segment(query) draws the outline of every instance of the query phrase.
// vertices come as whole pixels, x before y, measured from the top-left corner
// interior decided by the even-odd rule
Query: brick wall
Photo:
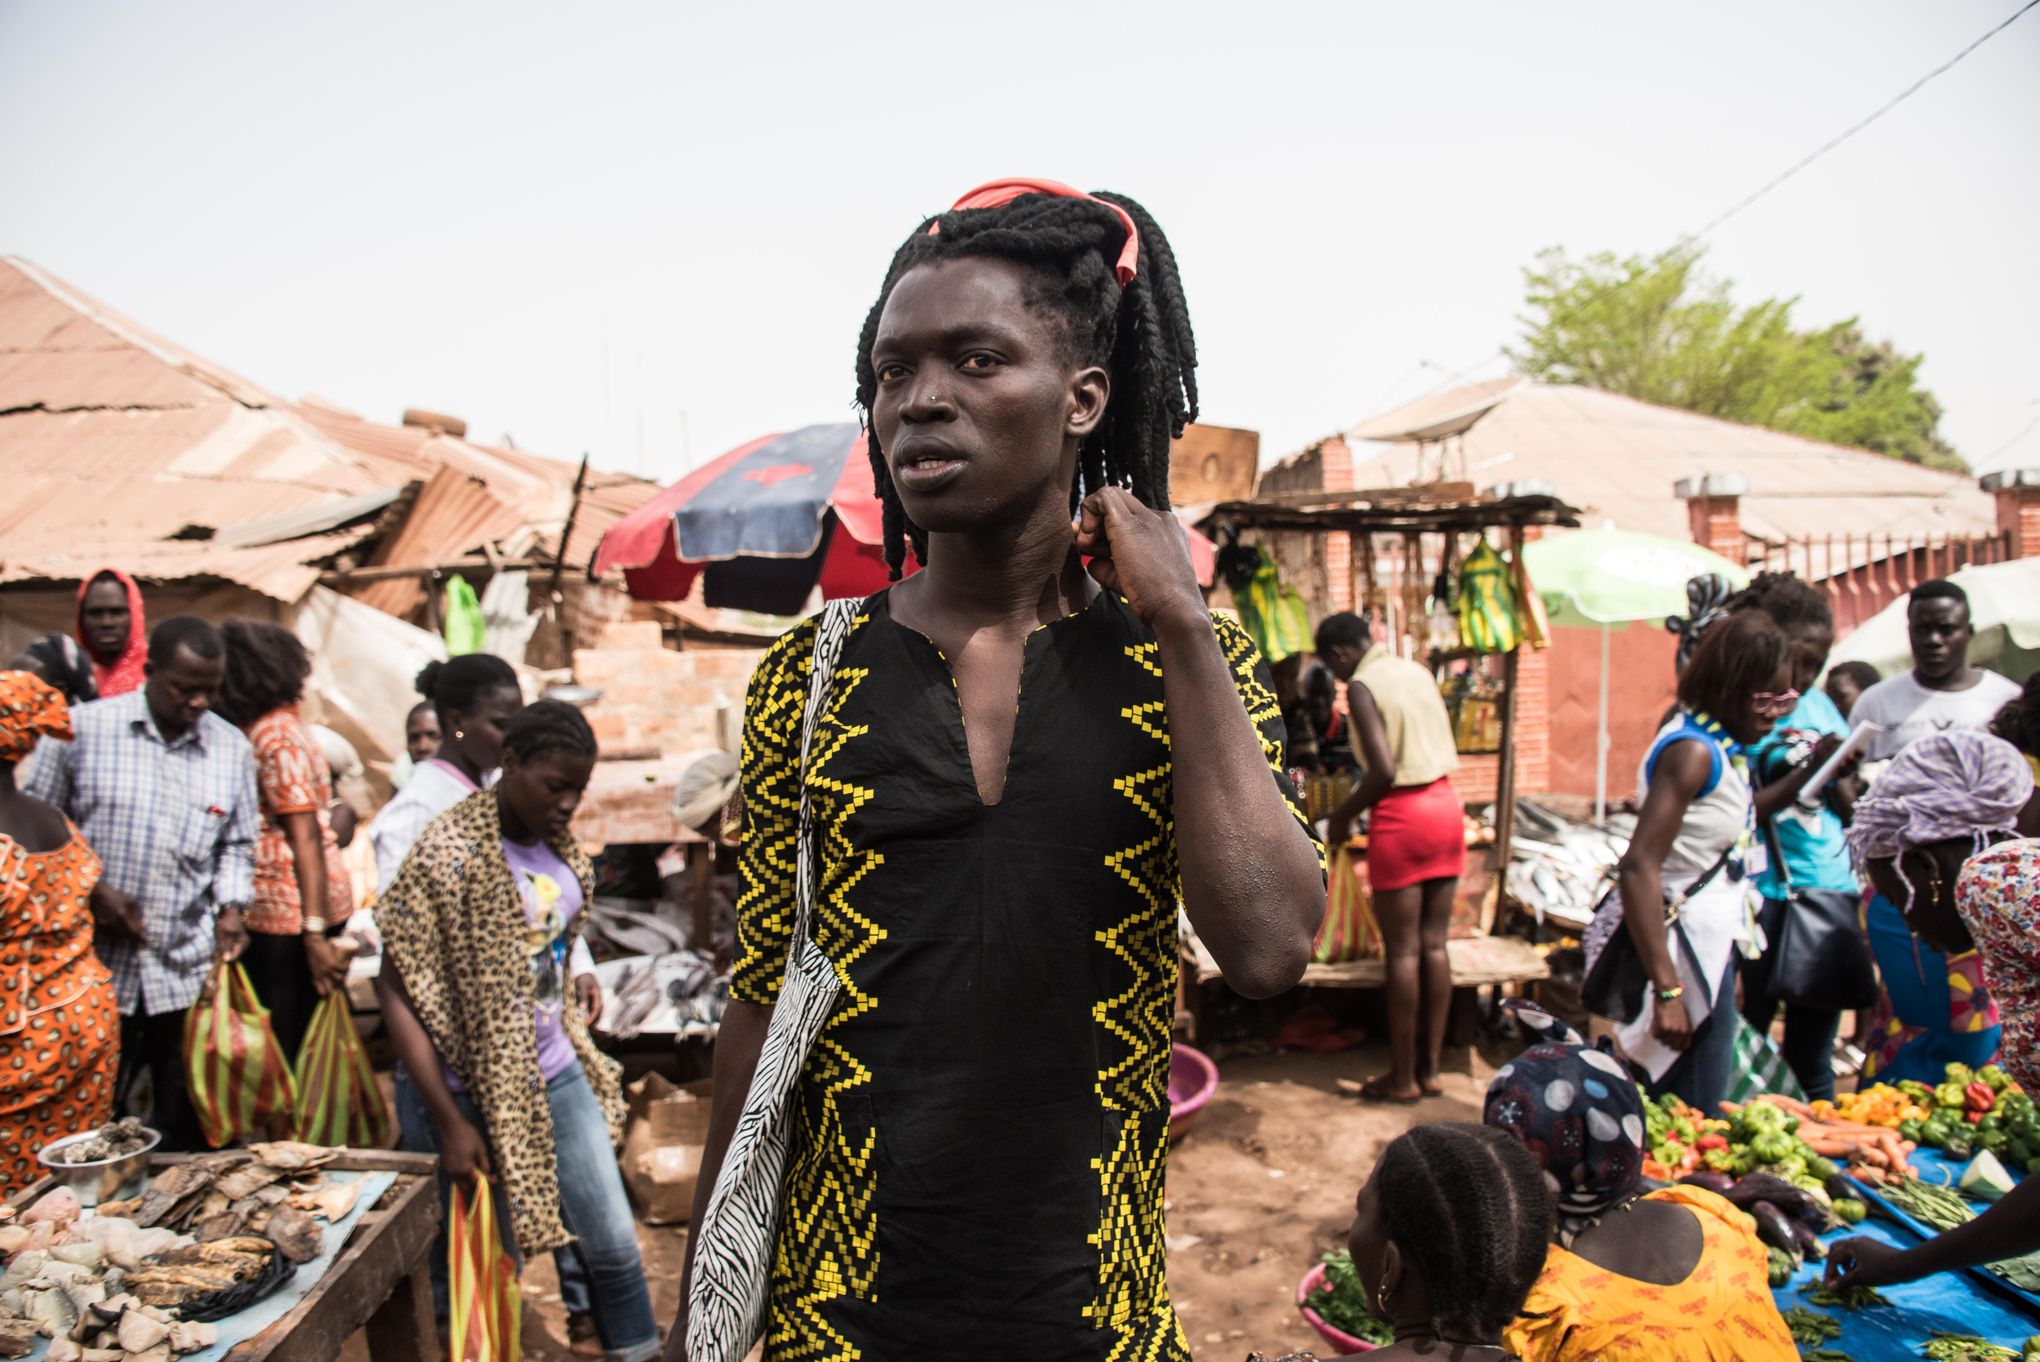
[[[719,745],[718,734],[741,717],[745,685],[763,650],[693,646],[679,651],[664,647],[658,622],[626,621],[608,625],[596,646],[576,649],[573,670],[578,683],[604,692],[586,713],[604,753],[673,755]]]
[[[2031,486],[2021,482],[2011,485],[1999,485],[1993,488],[1998,532],[2006,539],[2010,556],[2017,559],[2040,557],[2040,486]]]

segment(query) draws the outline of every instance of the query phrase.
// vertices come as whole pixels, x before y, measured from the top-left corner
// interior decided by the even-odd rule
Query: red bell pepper
[[[1696,1142],[1695,1148],[1704,1151],[1729,1148],[1729,1141],[1723,1136],[1717,1133],[1710,1133],[1701,1136]]]
[[[1964,1089],[1966,1111],[1980,1115],[1992,1111],[1996,1102],[1996,1094],[1986,1083],[1979,1081],[1971,1081]]]

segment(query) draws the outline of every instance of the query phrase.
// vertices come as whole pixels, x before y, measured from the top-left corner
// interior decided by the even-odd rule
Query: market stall
[[[1354,609],[1379,621],[1381,638],[1431,667],[1451,715],[1462,764],[1461,793],[1478,806],[1493,805],[1492,819],[1468,818],[1469,865],[1455,917],[1451,954],[1456,988],[1541,980],[1548,973],[1541,955],[1525,941],[1489,936],[1511,854],[1522,730],[1522,654],[1541,643],[1535,598],[1518,569],[1525,542],[1542,528],[1578,525],[1578,512],[1543,487],[1523,486],[1480,493],[1464,482],[1414,487],[1291,493],[1220,503],[1207,510],[1200,524],[1229,551],[1270,536],[1299,534],[1344,546],[1344,554],[1314,554],[1312,562],[1344,563]],[[1362,958],[1311,964],[1303,982],[1309,986],[1372,988],[1382,986],[1382,961]],[[1216,965],[1193,935],[1185,939],[1185,974],[1200,983],[1220,977]],[[1315,818],[1342,796],[1334,779],[1305,792]],[[1244,617],[1269,608],[1262,581],[1235,595]],[[1263,648],[1272,655],[1310,650],[1291,622],[1287,648]]]
[[[0,1355],[27,1359],[83,1356],[87,1350],[160,1362],[331,1362],[351,1335],[365,1329],[373,1356],[426,1359],[438,1350],[428,1266],[441,1219],[433,1156],[386,1151],[331,1149],[285,1142],[198,1156],[146,1156],[145,1175],[115,1188],[47,1178],[0,1203],[0,1229],[17,1232],[0,1293]]]

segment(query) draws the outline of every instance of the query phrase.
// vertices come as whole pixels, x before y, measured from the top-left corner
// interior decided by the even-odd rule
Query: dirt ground
[[[1369,1045],[1334,1055],[1287,1053],[1220,1057],[1221,1084],[1214,1098],[1172,1150],[1168,1184],[1168,1232],[1172,1292],[1194,1353],[1207,1362],[1239,1362],[1254,1347],[1271,1353],[1324,1346],[1294,1308],[1295,1285],[1319,1254],[1344,1242],[1352,1198],[1385,1143],[1417,1121],[1479,1120],[1480,1100],[1491,1071],[1478,1054],[1449,1057],[1444,1096],[1415,1107],[1368,1106],[1338,1092],[1336,1080],[1369,1076],[1386,1067],[1382,1046]],[[523,1276],[527,1303],[525,1353],[536,1362],[567,1362],[564,1321],[550,1258],[532,1263]],[[670,1320],[677,1301],[685,1229],[638,1227],[657,1316]],[[366,1351],[357,1349],[351,1362],[366,1362]]]

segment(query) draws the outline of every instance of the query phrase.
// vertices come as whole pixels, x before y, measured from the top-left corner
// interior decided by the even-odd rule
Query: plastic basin
[[[1171,1112],[1169,1135],[1171,1141],[1178,1139],[1188,1130],[1217,1089],[1220,1075],[1216,1064],[1200,1051],[1179,1042],[1172,1045],[1169,1068],[1168,1090]]]
[[[1347,1334],[1327,1323],[1303,1303],[1310,1293],[1325,1284],[1326,1269],[1322,1263],[1317,1263],[1307,1272],[1299,1284],[1296,1297],[1298,1308],[1306,1322],[1329,1344],[1346,1352],[1361,1352],[1377,1350],[1377,1346]]]

